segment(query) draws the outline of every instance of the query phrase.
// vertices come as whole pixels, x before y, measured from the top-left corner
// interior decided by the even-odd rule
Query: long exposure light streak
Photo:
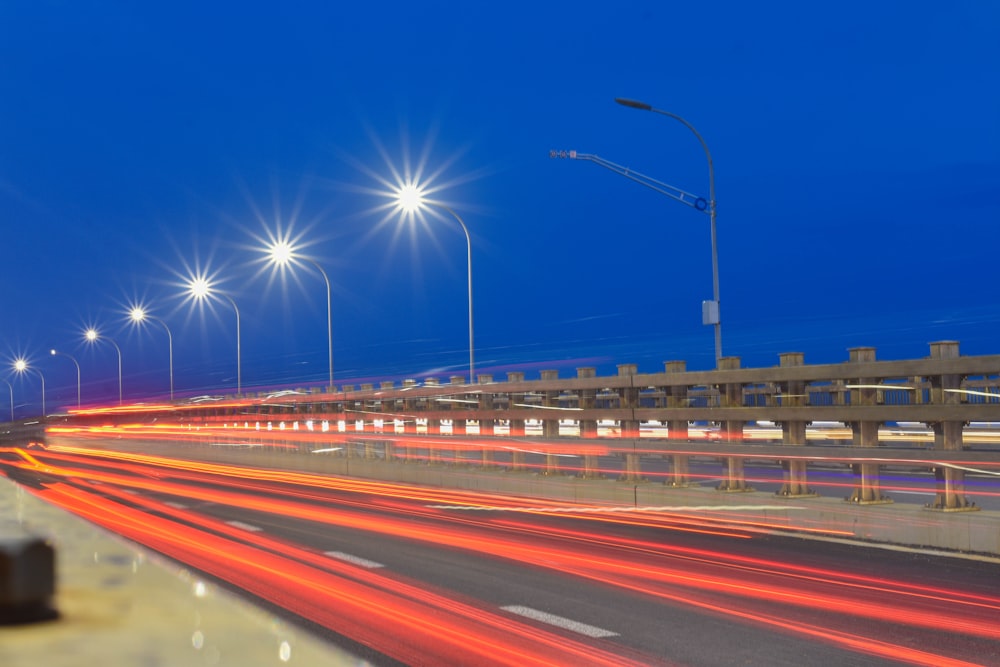
[[[229,533],[224,537],[174,521],[150,518],[149,514],[77,489],[58,484],[41,493],[44,498],[183,562],[188,562],[205,571],[400,660],[413,663],[432,662],[440,664],[471,660],[480,664],[557,664],[564,660],[583,665],[638,665],[644,663],[597,649],[439,595],[332,561],[277,541],[258,538],[252,546],[231,538],[243,538],[245,533],[219,522],[199,521],[215,532]],[[169,506],[156,505],[156,510],[171,513]],[[395,628],[392,633],[383,632],[382,625]],[[219,553],[227,554],[225,563],[216,558]],[[191,522],[191,516],[185,513],[183,519]]]
[[[207,442],[217,446],[242,446],[307,451],[340,451],[350,459],[352,448],[393,447],[392,456],[398,460],[433,461],[441,463],[468,464],[470,456],[485,456],[488,452],[537,457],[520,463],[522,469],[549,475],[557,468],[560,474],[616,478],[624,473],[615,463],[614,455],[634,454],[659,455],[658,450],[626,447],[607,439],[599,441],[541,441],[507,437],[483,440],[477,437],[422,435],[398,435],[389,430],[347,430],[337,415],[312,414],[309,420],[261,421],[261,414],[254,421],[226,416],[197,421],[170,419],[168,411],[160,422],[152,423],[123,423],[92,426],[55,426],[48,429],[50,433],[70,435],[77,438],[100,438],[112,436],[153,439],[180,443]],[[811,474],[810,487],[844,497],[857,487],[858,480],[849,467],[854,460],[833,450],[826,457],[785,455],[786,460],[834,463],[844,466],[838,469],[818,468]],[[890,456],[863,459],[883,466],[934,467],[958,467],[982,475],[1000,477],[1000,464],[980,458],[965,465],[941,462],[924,455],[918,458],[895,459]],[[879,475],[881,488],[884,493],[933,494],[935,490],[933,476],[883,472]],[[672,454],[719,459],[735,456],[747,460],[754,458],[754,453],[736,454],[708,449],[671,450]],[[982,497],[1000,497],[996,484],[969,478],[965,487]],[[782,472],[775,468],[770,471],[760,470],[747,482],[780,486],[783,482]],[[686,477],[693,483],[718,482],[720,473],[691,470]],[[656,481],[670,481],[675,473],[672,469],[643,470],[643,476]],[[595,463],[598,457],[603,457],[604,466]],[[590,456],[594,461],[585,462],[581,458]],[[537,456],[544,456],[548,460],[538,461]],[[368,457],[372,452],[358,454]]]
[[[625,539],[615,533],[565,529],[518,520],[491,520],[487,526],[445,510],[401,504],[404,500],[446,502],[459,506],[484,505],[481,494],[409,487],[270,470],[179,461],[119,452],[91,452],[58,445],[32,454],[19,449],[17,466],[70,480],[86,479],[101,482],[102,492],[121,487],[177,496],[285,517],[451,547],[570,574],[586,580],[800,634],[865,653],[922,664],[948,664],[949,657],[860,635],[848,625],[840,628],[809,619],[817,614],[842,611],[844,619],[865,618],[874,624],[887,621],[929,631],[946,627],[951,631],[995,641],[1000,639],[1000,600],[994,596],[930,587],[903,581],[874,580],[848,572],[799,567],[722,552],[695,552],[657,543]],[[312,503],[336,487],[337,491],[353,490],[368,497],[354,501],[342,497],[321,507]],[[381,496],[380,507],[396,507],[402,513],[399,519],[370,513],[373,493]],[[788,606],[799,610],[794,619],[774,612]],[[203,484],[227,485],[231,491],[190,484],[201,476]],[[180,512],[186,522],[203,520],[191,512]],[[744,600],[737,609],[718,595]],[[311,492],[287,488],[290,483],[309,485]],[[517,498],[505,498],[498,504],[516,508]],[[153,464],[159,471],[152,479],[146,470]],[[258,534],[245,535],[244,539],[257,544]],[[614,521],[613,515],[601,514],[601,521]],[[94,467],[106,459],[108,471]],[[586,511],[564,517],[588,516]],[[73,464],[87,466],[77,473]]]

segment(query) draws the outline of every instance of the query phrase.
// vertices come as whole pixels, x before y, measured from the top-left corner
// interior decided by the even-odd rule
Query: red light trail
[[[768,523],[721,513],[617,512],[565,503],[403,485],[58,445],[33,451],[2,449],[0,465],[45,479],[43,497],[127,537],[222,579],[404,662],[449,662],[476,656],[477,664],[620,664],[657,660],[601,643],[602,650],[520,622],[449,591],[432,590],[422,584],[340,563],[300,545],[244,530],[192,510],[176,508],[143,494],[163,494],[274,516],[438,546],[553,571],[604,586],[879,657],[923,665],[974,664],[972,649],[945,654],[931,641],[920,642],[921,633],[945,631],[978,642],[1000,642],[1000,596],[869,575],[742,554],[736,546],[768,528]],[[629,536],[632,528],[702,534],[735,541],[725,550],[697,549]],[[889,641],[889,626],[906,628],[904,641]],[[395,635],[372,627],[399,627]]]

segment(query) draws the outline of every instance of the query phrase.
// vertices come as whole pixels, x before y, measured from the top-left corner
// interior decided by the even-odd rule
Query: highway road
[[[206,463],[91,449],[81,444],[0,448],[0,471],[44,498],[237,589],[376,664],[563,665],[680,664],[684,665],[901,664],[947,665],[1000,664],[1000,591],[996,559],[947,557],[905,549],[892,550],[828,540],[785,537],[740,520],[738,505],[718,513],[634,511]]]

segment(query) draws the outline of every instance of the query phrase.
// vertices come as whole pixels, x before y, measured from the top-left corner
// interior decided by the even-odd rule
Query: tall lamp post
[[[81,381],[80,366],[77,360],[72,356],[63,352],[59,352],[55,349],[51,349],[49,353],[53,356],[64,356],[71,360],[76,367],[77,377],[77,407],[80,408],[81,404]]]
[[[105,340],[111,344],[117,352],[118,366],[119,404],[123,404],[122,373],[122,354],[119,346],[113,339],[106,337],[100,336],[96,329],[90,327],[84,334],[86,340],[92,344],[100,340]]]
[[[269,261],[279,268],[289,265],[295,259],[299,259],[313,266],[320,274],[325,281],[327,300],[327,319],[328,359],[329,365],[328,376],[329,390],[334,391],[332,323],[331,292],[331,284],[327,272],[314,260],[296,255],[294,248],[286,241],[276,241],[266,248]]]
[[[686,120],[680,116],[670,112],[656,108],[644,102],[623,98],[614,98],[617,103],[630,108],[654,112],[674,119],[680,122],[693,133],[701,145],[706,155],[709,172],[709,208],[711,231],[713,283],[713,302],[703,311],[703,318],[706,324],[713,324],[715,331],[716,366],[722,357],[721,322],[717,244],[715,182],[713,161],[707,144],[697,130]]]
[[[424,208],[433,207],[446,211],[457,221],[464,233],[467,245],[467,275],[468,309],[469,363],[469,383],[473,385],[475,381],[474,360],[473,292],[472,283],[472,259],[471,238],[467,226],[459,215],[447,205],[441,202],[429,200],[425,198],[421,189],[414,184],[409,183],[397,189],[396,196],[397,205],[400,210],[411,215]]]
[[[17,359],[14,364],[14,369],[18,374],[22,374],[30,370],[34,371],[39,377],[41,381],[42,417],[46,416],[45,387],[45,382],[44,377],[40,370],[28,366],[27,362],[23,359]]]
[[[4,381],[7,385],[9,389],[10,395],[10,419],[13,423],[14,419],[14,409],[13,388],[11,383],[5,379]]]
[[[236,303],[229,295],[214,289],[209,281],[203,277],[198,277],[188,281],[188,293],[199,301],[207,299],[213,296],[218,296],[227,300],[232,306],[234,310],[236,319],[236,340],[237,362],[237,394],[241,394],[242,387],[241,374],[241,352],[240,313]]]
[[[170,391],[170,397],[172,401],[174,397],[173,347],[171,331],[165,322],[160,318],[153,316],[146,312],[142,306],[135,306],[130,310],[129,315],[132,322],[138,325],[147,320],[158,322],[163,327],[167,334],[168,338],[168,358]]]

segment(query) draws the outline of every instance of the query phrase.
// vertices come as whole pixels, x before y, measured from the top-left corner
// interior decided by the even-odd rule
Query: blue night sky
[[[128,305],[141,303],[173,332],[176,390],[189,395],[236,388],[235,315],[227,300],[200,307],[183,298],[188,274],[208,275],[241,309],[243,388],[319,385],[327,374],[326,294],[322,277],[307,263],[281,274],[264,264],[266,240],[286,237],[326,271],[332,283],[334,365],[338,384],[462,374],[468,363],[465,239],[448,214],[402,223],[381,190],[416,177],[464,218],[472,237],[477,370],[504,380],[506,371],[556,368],[567,378],[583,365],[611,375],[618,363],[637,363],[641,372],[660,372],[664,360],[685,359],[692,370],[714,367],[713,330],[701,324],[701,302],[712,297],[709,217],[590,162],[549,159],[550,148],[592,153],[707,199],[708,163],[694,136],[675,119],[614,104],[614,97],[635,98],[684,117],[705,137],[715,162],[723,349],[747,366],[776,365],[780,351],[802,351],[808,363],[845,361],[848,347],[874,345],[883,359],[927,356],[930,340],[959,339],[963,355],[1000,353],[1000,296],[996,259],[1000,230],[1000,4],[989,0],[805,3],[677,2],[149,3],[14,0],[0,4],[0,207],[5,255],[0,267],[0,362],[8,369],[19,355],[44,374],[50,407],[75,402],[75,370],[70,360],[48,355],[53,346],[80,361],[85,403],[117,397],[116,356],[111,345],[85,343],[81,332],[92,324],[121,347],[126,399],[164,396],[168,387],[166,334],[155,321],[138,328],[127,321]],[[38,410],[38,378],[10,376],[20,411]]]

